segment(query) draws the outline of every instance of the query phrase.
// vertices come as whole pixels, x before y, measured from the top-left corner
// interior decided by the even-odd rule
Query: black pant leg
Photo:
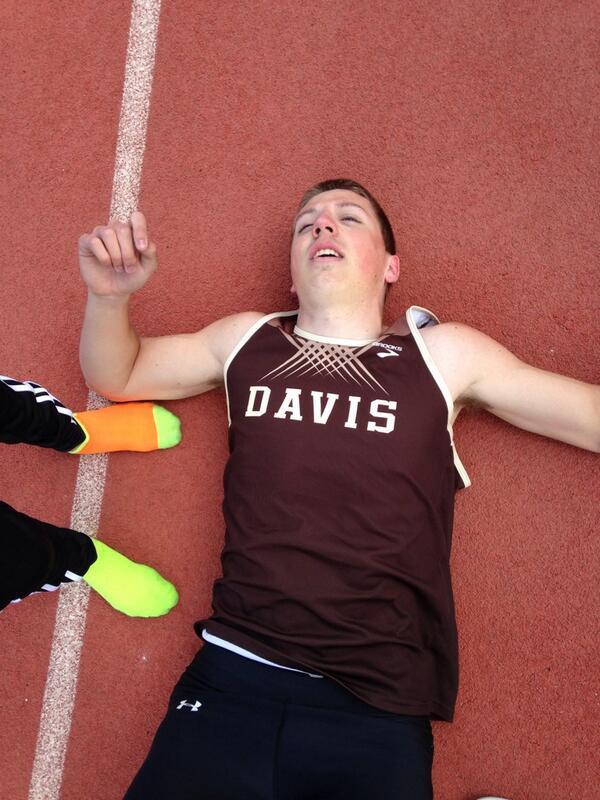
[[[66,407],[44,387],[31,381],[20,381],[16,379],[0,375],[0,442],[9,444],[26,443],[65,452],[72,450],[85,441],[85,433],[75,418],[72,411]]]
[[[277,769],[277,800],[412,800],[433,800],[432,772],[434,745],[430,722],[424,717],[380,713],[374,708],[372,714],[345,712],[341,710],[288,704],[281,737]]]
[[[36,591],[50,591],[64,583],[80,579],[98,557],[91,538],[78,531],[58,527],[36,519],[17,511],[6,503],[0,501],[0,610],[14,600],[21,599]]]
[[[315,679],[306,675],[261,664],[206,643],[178,682],[170,698],[168,710],[145,761],[126,794],[124,800],[334,800],[432,800],[433,740],[429,718],[390,714],[366,705],[329,678]]]

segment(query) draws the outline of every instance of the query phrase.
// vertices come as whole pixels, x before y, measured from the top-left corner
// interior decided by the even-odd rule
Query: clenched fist
[[[145,216],[141,212],[135,211],[128,222],[113,221],[105,226],[98,226],[89,234],[82,235],[78,242],[79,259],[81,274],[91,293],[98,296],[124,297],[143,287],[156,269],[158,264],[155,245],[149,241]]]

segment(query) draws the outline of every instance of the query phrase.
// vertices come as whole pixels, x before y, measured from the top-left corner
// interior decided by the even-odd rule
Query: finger
[[[137,256],[134,245],[132,229],[128,223],[115,223],[113,226],[117,239],[120,250],[122,261],[126,271],[130,272],[134,270],[137,264]]]
[[[141,254],[141,258],[142,266],[147,270],[154,271],[157,266],[157,249],[154,243],[148,240],[146,248]]]
[[[95,237],[95,231],[91,234],[83,234],[79,237],[78,244],[78,252],[80,256],[88,257],[94,255],[91,244],[92,241]]]
[[[111,259],[112,265],[118,273],[123,271],[123,265],[122,256],[117,235],[112,227],[103,227],[98,230],[96,235],[101,239]]]
[[[86,245],[86,249],[103,265],[110,268],[112,264],[111,258],[102,241],[98,236],[90,235],[81,238],[87,240]]]
[[[139,211],[134,211],[131,216],[131,226],[133,233],[133,238],[138,251],[143,252],[148,246],[147,222],[143,213]]]

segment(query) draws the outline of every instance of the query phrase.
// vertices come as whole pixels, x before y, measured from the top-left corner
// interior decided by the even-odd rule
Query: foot
[[[180,421],[175,415],[161,406],[148,402],[117,403],[101,409],[76,413],[75,418],[86,434],[86,440],[70,453],[76,454],[84,454],[121,451],[125,450],[143,452],[173,447],[181,441]]]
[[[178,594],[174,586],[151,567],[134,562],[100,541],[92,540],[98,557],[82,578],[115,609],[129,616],[136,617],[158,617],[167,613],[178,603]]]

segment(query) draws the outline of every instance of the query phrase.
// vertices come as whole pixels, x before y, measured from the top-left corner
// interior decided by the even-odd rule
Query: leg
[[[263,665],[206,643],[180,680],[172,696],[168,712],[159,729],[147,759],[127,792],[125,800],[246,800],[426,800],[433,798],[431,776],[433,749],[430,722],[425,718],[387,714],[364,704],[333,681]]]
[[[287,710],[278,762],[278,787],[280,800],[319,800],[326,797],[330,800],[418,800],[433,800],[432,782],[433,740],[429,721],[424,717],[378,713],[375,708],[371,714],[305,707],[291,704]]]
[[[148,451],[176,446],[181,440],[179,419],[165,408],[149,402],[116,404],[97,410],[74,413],[42,386],[31,381],[22,382],[6,376],[0,376],[0,442],[11,444],[26,443],[70,453],[95,453],[127,450],[136,451]]]
[[[0,376],[0,442],[9,444],[26,443],[62,451],[70,450],[81,445],[87,438],[82,426],[77,423],[71,410],[67,408],[44,387],[31,381],[23,382],[7,376]]]
[[[153,617],[167,613],[178,600],[176,589],[150,567],[133,562],[106,545],[80,532],[54,526],[29,517],[2,503],[0,510],[0,544],[3,554],[0,570],[0,609],[36,591],[57,589],[61,584],[83,578],[115,608],[131,616]],[[179,420],[168,411],[151,403],[128,403],[75,415],[42,386],[30,381],[23,382],[0,375],[0,443],[27,443],[60,451],[93,453],[127,449],[145,451],[173,446],[181,440]]]
[[[104,452],[127,451],[145,452],[173,447],[181,441],[180,423],[176,416],[161,406],[148,402],[132,402],[115,404],[98,410],[78,412],[74,415],[77,422],[85,431],[87,436],[83,443],[69,452],[77,454],[87,454]]]
[[[154,617],[167,613],[178,601],[176,589],[152,568],[132,561],[106,545],[78,531],[58,527],[36,519],[17,511],[0,500],[0,545],[2,552],[0,563],[0,609],[35,592],[56,590],[63,584],[83,579],[116,609],[130,616]]]
[[[55,590],[63,583],[80,580],[97,558],[92,540],[82,533],[54,526],[20,513],[7,504],[0,501],[0,545],[3,554],[0,560],[0,609],[13,601],[21,599],[34,592]]]
[[[148,756],[125,796],[125,800],[198,800],[273,800],[273,769],[277,738],[283,711],[283,704],[243,694],[226,673],[221,673],[214,682],[210,667],[202,664],[202,650],[177,685],[171,697],[167,713],[157,732]]]

